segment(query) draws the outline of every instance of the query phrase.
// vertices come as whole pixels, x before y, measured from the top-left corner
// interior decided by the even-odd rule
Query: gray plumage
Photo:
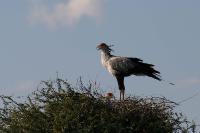
[[[162,80],[159,74],[161,73],[153,68],[155,66],[152,64],[144,63],[141,59],[137,58],[125,57],[115,56],[111,54],[112,49],[107,45],[104,43],[102,43],[97,46],[98,51],[99,50],[101,50],[101,62],[103,66],[107,69],[109,73],[113,75],[117,80],[120,92],[120,101],[122,96],[123,101],[124,99],[125,88],[124,83],[124,77],[131,76],[129,75],[143,76],[147,76],[155,79],[160,81]]]

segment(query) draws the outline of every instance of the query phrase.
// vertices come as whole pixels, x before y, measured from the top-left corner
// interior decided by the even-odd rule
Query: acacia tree
[[[65,80],[57,79],[54,81],[43,81],[39,88],[30,96],[28,96],[26,102],[18,102],[9,96],[0,96],[4,105],[0,110],[0,132],[11,133],[83,133],[93,133],[95,132],[102,133],[162,133],[195,132],[195,125],[186,120],[181,113],[174,113],[175,103],[163,97],[151,97],[147,98],[133,97],[129,97],[123,101],[121,101],[114,99],[108,99],[100,93],[101,89],[94,83],[89,82],[89,85],[84,85],[81,78],[77,87],[73,87]]]

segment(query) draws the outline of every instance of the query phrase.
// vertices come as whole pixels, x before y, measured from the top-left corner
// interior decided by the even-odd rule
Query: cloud
[[[40,3],[42,2],[38,2],[38,4],[34,4],[34,5],[31,11],[31,15],[29,17],[30,22],[33,23],[41,23],[48,26],[48,27],[52,28],[65,25],[70,26],[76,24],[80,21],[82,17],[86,17],[91,18],[97,21],[98,21],[101,19],[102,13],[102,0],[64,0],[64,2],[60,3],[54,4],[52,8],[49,7],[49,6],[42,4]]]
[[[177,81],[177,83],[175,84],[182,86],[189,86],[196,85],[200,85],[200,79],[198,78],[188,78],[190,79],[185,79]]]

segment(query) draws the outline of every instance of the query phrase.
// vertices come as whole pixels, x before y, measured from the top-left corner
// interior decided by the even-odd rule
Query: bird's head
[[[114,46],[112,45],[108,45],[104,43],[99,43],[101,44],[97,45],[96,49],[97,47],[97,50],[107,51],[109,52],[113,51],[110,47]]]

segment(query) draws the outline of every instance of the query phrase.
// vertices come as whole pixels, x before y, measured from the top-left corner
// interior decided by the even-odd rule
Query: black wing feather
[[[160,74],[161,73],[153,68],[154,66],[153,64],[143,63],[143,61],[141,59],[137,58],[128,58],[133,62],[137,64],[138,65],[134,68],[133,73],[133,74],[138,75],[145,75],[151,77],[160,81],[162,80]]]

